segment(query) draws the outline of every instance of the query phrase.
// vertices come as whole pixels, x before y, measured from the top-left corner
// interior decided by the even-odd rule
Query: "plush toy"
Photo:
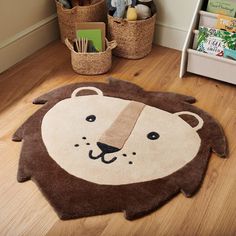
[[[141,4],[148,6],[151,10],[151,13],[154,14],[155,14],[157,10],[156,7],[155,2],[154,4],[153,0],[137,0],[137,4],[134,5]]]
[[[132,0],[132,2],[131,6],[134,7],[137,5],[137,0]]]
[[[137,20],[137,12],[135,8],[130,6],[129,5],[127,12],[127,20],[129,21],[133,21]]]
[[[126,7],[132,4],[132,0],[111,0],[111,6],[116,8],[116,10],[113,15],[114,17],[123,18],[124,18]]]
[[[141,20],[149,18],[151,15],[151,10],[148,6],[141,4],[139,4],[135,6],[135,8],[137,12],[138,19]]]
[[[62,4],[64,8],[68,9],[72,8],[71,3],[70,1],[66,0],[58,0],[58,2]]]

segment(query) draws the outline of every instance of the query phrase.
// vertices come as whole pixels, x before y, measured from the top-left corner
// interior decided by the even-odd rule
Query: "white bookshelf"
[[[188,72],[196,74],[218,80],[226,82],[233,84],[236,84],[236,61],[220,57],[208,55],[208,54],[196,51],[194,48],[194,39],[196,36],[196,31],[199,27],[199,23],[206,27],[210,27],[217,15],[202,11],[204,2],[204,0],[198,0],[194,14],[191,22],[185,42],[182,50],[182,54],[180,72],[180,78],[184,78],[184,75]]]

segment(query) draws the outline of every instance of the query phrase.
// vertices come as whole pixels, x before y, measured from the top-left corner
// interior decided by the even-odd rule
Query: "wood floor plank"
[[[93,236],[100,235],[104,236],[119,235],[215,235],[236,235],[236,144],[235,140],[236,134],[236,90],[235,86],[190,74],[183,79],[178,78],[180,59],[180,52],[162,47],[154,47],[152,53],[144,59],[138,60],[130,60],[114,58],[113,69],[105,75],[93,76],[82,76],[75,73],[71,69],[69,51],[59,42],[54,42],[0,75],[0,190],[0,235],[74,235]],[[222,125],[227,136],[230,150],[229,159],[223,159],[212,155],[204,182],[199,192],[193,198],[186,198],[181,194],[155,212],[143,218],[130,222],[124,219],[123,212],[68,221],[59,220],[52,208],[32,181],[21,184],[16,182],[16,175],[21,144],[11,142],[11,136],[21,123],[37,110],[40,106],[31,105],[31,101],[42,94],[58,87],[72,83],[86,81],[95,81],[106,82],[106,78],[110,76],[135,83],[147,90],[176,92],[196,97],[198,101],[196,105],[215,117]]]

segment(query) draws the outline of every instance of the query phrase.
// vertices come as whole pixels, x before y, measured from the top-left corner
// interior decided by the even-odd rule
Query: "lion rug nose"
[[[118,151],[121,149],[111,146],[110,146],[104,143],[98,142],[97,143],[98,147],[100,148],[103,153],[113,153]]]
[[[132,101],[124,108],[112,124],[102,135],[97,143],[98,147],[100,148],[101,152],[98,156],[93,156],[92,149],[89,153],[89,158],[95,160],[101,158],[101,161],[106,164],[110,164],[115,161],[118,157],[114,157],[110,160],[105,160],[105,155],[109,153],[113,153],[118,151],[122,149],[126,141],[129,137],[142,111],[145,106],[145,104],[140,103]]]
[[[132,101],[123,109],[115,120],[112,124],[102,135],[99,140],[99,143],[105,144],[109,146],[114,147],[120,150],[122,149],[126,141],[129,137],[142,111],[145,106],[145,104],[133,101]]]

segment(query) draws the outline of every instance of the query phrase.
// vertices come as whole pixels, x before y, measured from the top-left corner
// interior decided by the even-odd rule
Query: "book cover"
[[[227,16],[222,15],[218,15],[217,18],[216,28],[218,29],[225,30],[229,32],[236,33],[236,18],[234,18]]]
[[[236,13],[236,0],[209,0],[207,7],[207,11],[213,13],[235,17]]]
[[[199,31],[197,43],[197,50],[211,55],[222,56],[220,57],[224,56],[224,49],[226,48],[230,49],[235,50],[236,40],[236,34],[221,30],[210,28],[200,26]]]
[[[89,40],[97,51],[101,52],[105,50],[105,23],[103,22],[86,22],[82,23],[78,23],[76,26],[76,35],[77,39],[85,38]]]

